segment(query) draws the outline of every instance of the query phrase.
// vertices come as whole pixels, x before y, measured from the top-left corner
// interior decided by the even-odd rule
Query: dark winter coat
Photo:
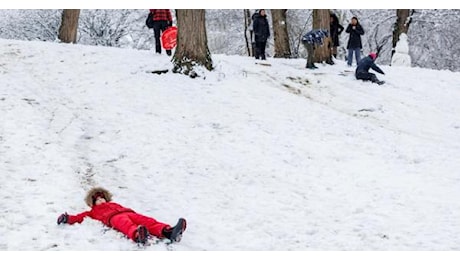
[[[361,35],[364,35],[364,31],[362,27],[358,22],[354,30],[353,27],[350,23],[347,27],[346,32],[350,34],[347,46],[347,50],[348,49],[362,48]]]
[[[356,69],[356,74],[360,73],[361,72],[368,72],[370,68],[377,72],[381,74],[385,74],[384,73],[375,63],[373,59],[369,56],[367,56],[359,61],[359,62]]]
[[[253,23],[253,29],[255,36],[255,41],[258,42],[266,42],[267,40],[270,36],[269,24],[266,15],[265,16],[261,16],[260,14],[252,16],[254,20]]]
[[[335,14],[331,14],[331,16],[333,19],[333,20],[330,24],[330,31],[333,44],[334,47],[336,47],[340,45],[339,40],[339,36],[342,32],[344,29],[344,27],[339,23],[338,18]]]

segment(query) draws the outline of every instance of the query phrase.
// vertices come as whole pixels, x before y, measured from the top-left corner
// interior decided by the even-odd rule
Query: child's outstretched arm
[[[67,212],[62,214],[58,217],[57,222],[58,225],[63,223],[68,224],[81,223],[86,216],[88,216],[89,212],[90,211],[86,211],[76,215],[68,215],[68,213]]]

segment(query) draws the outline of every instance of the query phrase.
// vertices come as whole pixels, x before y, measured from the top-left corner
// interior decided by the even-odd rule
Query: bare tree
[[[251,14],[249,9],[244,9],[244,23],[245,41],[248,55],[250,56],[254,56],[253,35],[252,25],[252,21]],[[248,31],[249,33],[249,38],[248,35]]]
[[[300,10],[291,9],[287,11],[290,13],[287,17],[288,21],[288,31],[291,53],[291,57],[296,58],[303,56],[306,53],[301,53],[300,47],[303,46],[301,43],[302,36],[309,31],[312,25],[312,13],[311,15],[312,10],[308,9],[304,9]]]
[[[330,31],[330,14],[329,9],[313,9],[313,29],[325,29]],[[331,44],[331,38],[328,37],[324,39],[324,44],[315,48],[314,57],[314,62],[321,62],[325,61],[328,63],[332,63],[330,44]]]
[[[58,38],[63,42],[66,43],[76,43],[77,37],[78,21],[79,19],[80,9],[64,9],[62,15],[61,21],[61,25],[59,29],[59,34]]]
[[[393,46],[392,56],[394,53],[394,49],[399,39],[399,36],[403,33],[407,34],[409,28],[410,22],[411,24],[412,19],[411,17],[414,11],[415,10],[407,9],[397,9],[396,12],[397,18],[395,24],[394,23],[393,35],[392,48]]]
[[[119,47],[120,39],[129,34],[128,27],[129,23],[134,22],[130,17],[133,11],[134,10],[122,9],[88,9],[81,12],[79,20],[79,43],[95,45]]]
[[[179,73],[183,73],[192,77],[196,77],[196,73],[193,68],[198,65],[204,66],[208,70],[212,70],[212,61],[210,52],[208,47],[207,40],[205,18],[205,9],[177,9],[176,11],[178,32],[176,50],[172,61],[174,65],[173,72]]]
[[[421,10],[416,10],[412,16],[412,21],[411,28],[408,34],[410,41],[410,54],[412,58],[412,62],[413,66],[417,66],[435,69],[449,69],[453,71],[460,71],[460,61],[457,56],[452,54],[460,53],[460,30],[458,30],[458,17],[460,17],[460,9],[423,9]]]
[[[291,54],[289,41],[287,21],[287,9],[272,9],[271,11],[273,23],[274,41],[275,48],[275,52],[274,57],[277,58],[290,58]]]

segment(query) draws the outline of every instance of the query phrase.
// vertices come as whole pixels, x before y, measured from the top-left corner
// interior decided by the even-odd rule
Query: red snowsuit
[[[70,215],[69,214],[67,224],[81,223],[84,218],[88,216],[102,222],[106,225],[119,231],[126,235],[131,239],[135,240],[136,230],[139,225],[145,226],[148,230],[150,234],[161,238],[165,236],[162,233],[163,228],[170,227],[170,225],[159,222],[153,218],[142,215],[135,212],[132,209],[124,207],[114,202],[107,202],[97,205],[93,205],[90,211],[86,211],[76,215]]]

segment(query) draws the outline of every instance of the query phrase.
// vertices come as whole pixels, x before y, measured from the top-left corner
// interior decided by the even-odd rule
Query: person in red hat
[[[377,72],[381,74],[385,74],[375,63],[376,57],[377,59],[377,54],[375,53],[370,53],[368,56],[360,60],[356,69],[355,73],[356,79],[360,79],[365,81],[369,81],[370,80],[371,82],[379,84],[379,85],[384,84],[384,81],[379,80],[375,74],[369,72],[369,69],[372,69]]]
[[[88,191],[85,200],[86,204],[92,209],[75,215],[69,215],[67,212],[60,215],[57,220],[57,224],[70,224],[81,223],[87,217],[100,221],[104,224],[121,232],[134,241],[141,244],[145,244],[150,234],[159,238],[166,238],[171,240],[171,242],[180,242],[182,235],[186,228],[186,220],[180,217],[174,228],[167,224],[160,222],[153,218],[136,213],[134,210],[125,207],[112,201],[112,194],[106,189],[99,187],[95,187]]]

